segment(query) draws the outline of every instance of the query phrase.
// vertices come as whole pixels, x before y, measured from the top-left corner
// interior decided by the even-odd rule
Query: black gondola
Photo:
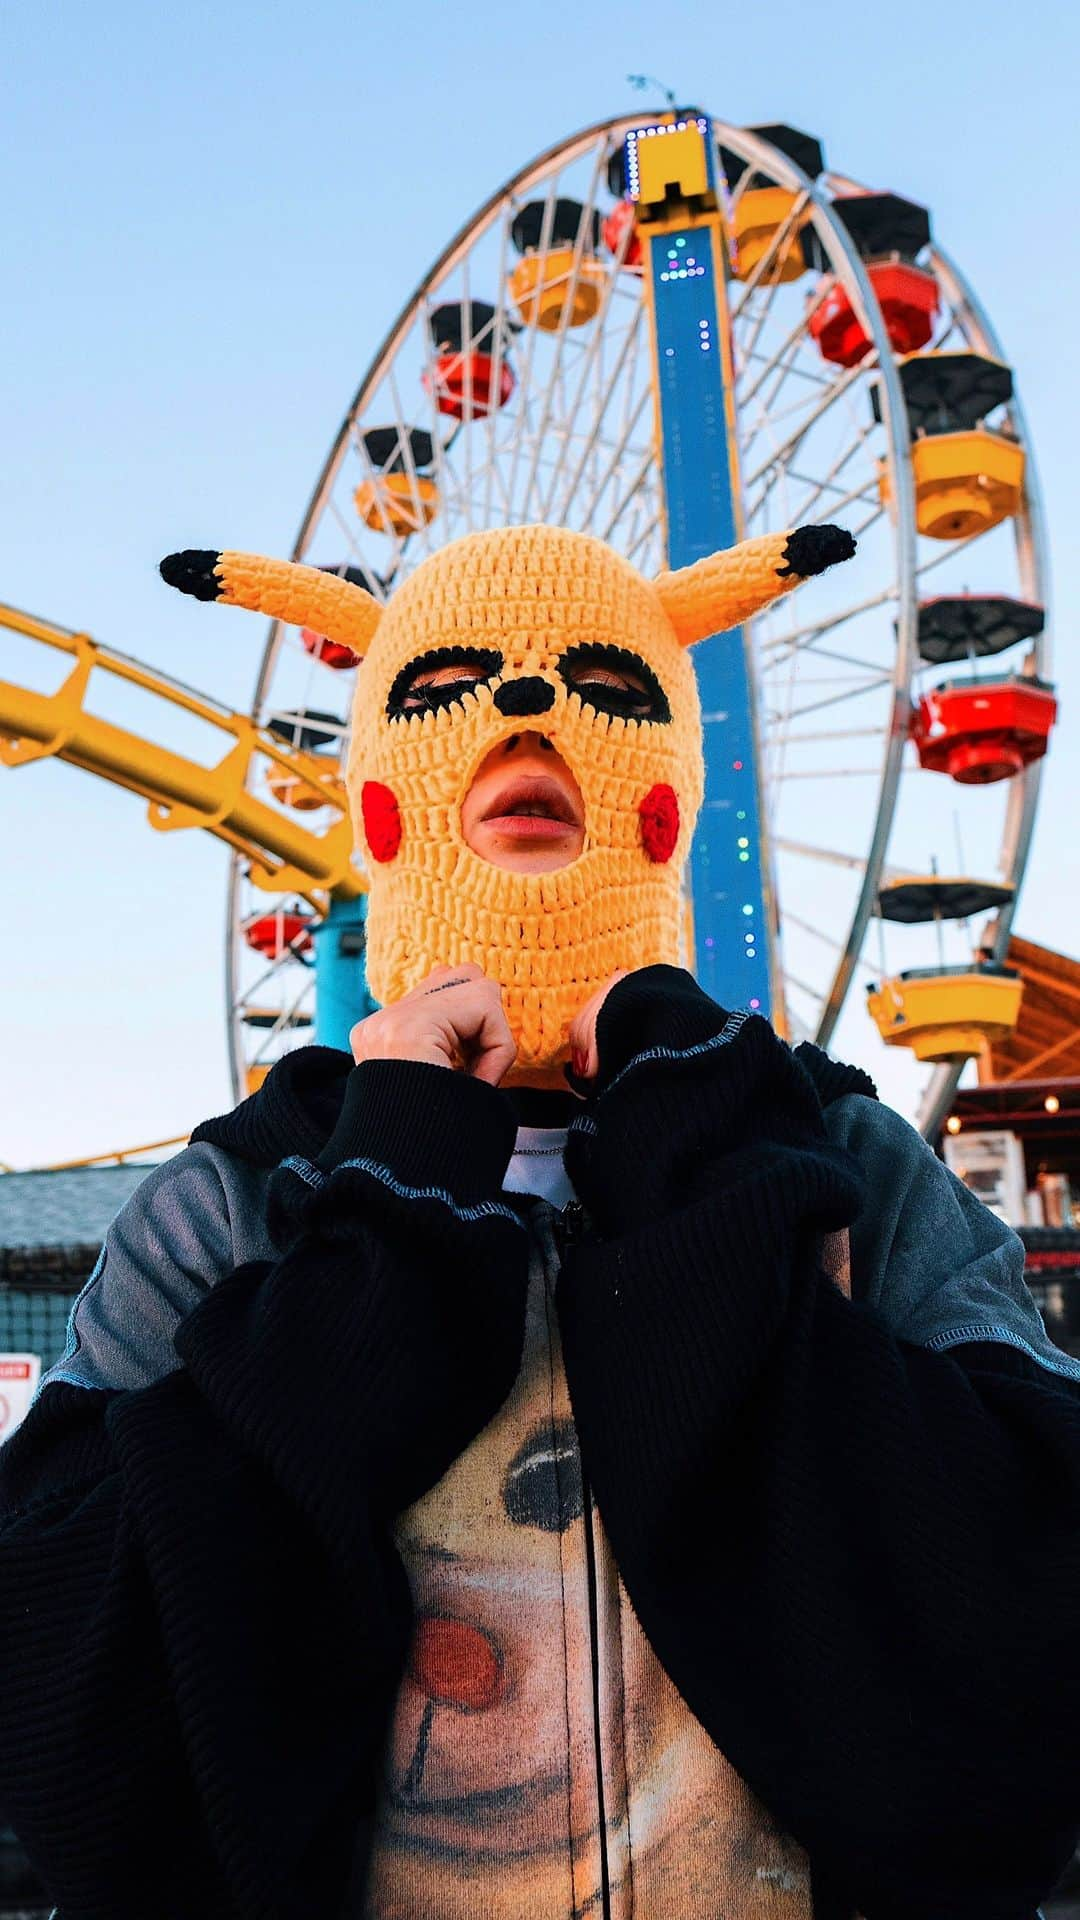
[[[942,596],[921,603],[918,613],[918,650],[923,661],[935,666],[995,655],[1023,641],[1033,639],[1043,631],[1046,611],[1039,605],[1001,596]]]

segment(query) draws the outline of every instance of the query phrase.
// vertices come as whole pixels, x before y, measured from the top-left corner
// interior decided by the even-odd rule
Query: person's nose
[[[530,731],[525,733],[511,735],[501,744],[500,751],[507,756],[524,743],[528,746],[537,746],[542,750],[550,753],[555,751],[553,744],[547,737],[539,733]]]

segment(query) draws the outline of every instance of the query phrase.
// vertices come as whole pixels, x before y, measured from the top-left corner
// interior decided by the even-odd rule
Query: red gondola
[[[601,231],[604,244],[613,255],[618,256],[623,243],[623,238],[627,228],[636,229],[636,210],[633,202],[628,199],[621,199],[603,221]],[[640,267],[643,258],[641,239],[634,230],[622,256],[622,265],[628,268]]]
[[[926,345],[932,336],[938,305],[938,286],[935,276],[925,269],[904,261],[885,261],[868,265],[867,272],[882,312],[891,345],[897,354],[909,354]],[[846,368],[856,366],[870,350],[872,344],[856,315],[846,291],[841,283],[834,280],[809,318],[809,331],[825,360]]]
[[[892,193],[859,193],[836,196],[832,209],[850,235],[866,267],[894,351],[902,356],[919,350],[931,340],[938,305],[938,288],[935,275],[915,262],[932,237],[927,209]],[[860,323],[842,286],[834,280],[820,288],[821,299],[810,318],[809,330],[825,359],[846,368],[858,365],[872,346]],[[811,264],[823,264],[813,235],[806,240]]]
[[[274,961],[280,960],[287,952],[306,954],[312,949],[311,927],[314,923],[313,917],[293,911],[265,914],[247,923],[243,935],[250,947],[264,957]]]
[[[487,302],[459,302],[440,306],[431,313],[429,323],[436,359],[422,372],[422,384],[434,396],[439,412],[458,420],[484,416],[507,403],[515,388],[514,374],[505,354],[505,328],[497,329],[496,309]]]
[[[945,773],[960,784],[983,784],[1014,776],[1045,753],[1057,710],[1053,687],[1035,678],[1017,675],[993,680],[947,682],[925,695],[912,718],[912,733],[922,768]]]

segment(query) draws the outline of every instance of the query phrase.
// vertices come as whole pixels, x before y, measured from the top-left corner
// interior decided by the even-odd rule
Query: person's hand
[[[599,1072],[599,1058],[596,1034],[597,1019],[607,996],[618,982],[627,977],[628,969],[616,969],[604,983],[580,1008],[571,1023],[568,1034],[571,1051],[571,1071],[575,1079],[585,1081],[593,1080]]]
[[[348,1036],[356,1064],[378,1059],[409,1060],[459,1070],[497,1087],[516,1057],[516,1048],[502,1004],[501,989],[476,963],[437,967],[403,998],[356,1023]]]

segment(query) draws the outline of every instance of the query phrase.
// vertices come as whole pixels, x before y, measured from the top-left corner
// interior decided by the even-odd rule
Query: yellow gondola
[[[374,531],[390,531],[403,537],[421,530],[434,519],[439,509],[439,489],[430,477],[418,474],[414,478],[406,473],[389,473],[380,476],[376,481],[364,481],[355,490],[354,501],[359,517]]]
[[[516,217],[511,228],[513,242],[523,257],[509,276],[509,291],[524,324],[548,331],[587,324],[599,309],[608,275],[599,255],[599,216],[574,200],[559,198],[550,205],[545,200],[527,204]]]
[[[722,145],[720,156],[729,188],[748,178],[734,206],[732,230],[737,252],[734,274],[742,281],[752,277],[772,248],[779,232],[789,221],[798,196]],[[746,129],[788,156],[813,181],[824,169],[824,156],[820,141],[813,135],[784,124],[762,124]],[[768,284],[789,282],[801,277],[809,264],[802,240],[811,214],[808,206],[792,223],[761,278]]]
[[[918,439],[911,446],[918,532],[939,540],[955,540],[986,531],[1018,512],[1023,496],[1025,457],[1023,448],[1009,437],[984,428],[966,432],[935,435]],[[884,506],[892,505],[887,466],[883,461],[879,468],[879,492]]]
[[[799,196],[779,186],[746,190],[734,207],[733,230],[737,251],[736,277],[744,281],[752,276],[775,245],[776,250],[762,277],[768,284],[792,282],[806,272],[806,263],[802,249],[801,233],[809,217],[808,206],[793,221],[791,216]],[[777,236],[787,224],[788,230],[777,246]]]
[[[370,428],[361,435],[362,445],[375,472],[354,491],[354,502],[361,519],[374,531],[392,533],[404,538],[423,529],[435,518],[441,504],[437,484],[426,471],[436,454],[432,436],[423,430],[393,427]]]
[[[1010,432],[986,425],[987,416],[1012,398],[1012,371],[1001,362],[976,353],[936,351],[910,355],[897,365],[913,437],[912,456],[918,532],[935,539],[952,540],[983,533],[1018,511],[1023,497],[1025,454]],[[884,462],[879,465],[879,491],[883,504],[892,507],[889,475]]]
[[[1017,1023],[1023,991],[1023,981],[1017,970],[991,964],[911,969],[868,989],[868,1008],[886,1045],[908,1047],[922,1062],[950,1062],[981,1054],[990,1043],[1006,1039]]]

